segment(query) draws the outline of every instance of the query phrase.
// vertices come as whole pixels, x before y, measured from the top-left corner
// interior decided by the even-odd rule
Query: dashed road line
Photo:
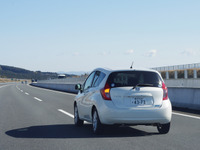
[[[74,118],[74,115],[71,114],[61,109],[58,109],[58,111],[64,114],[70,116],[68,117]]]
[[[41,102],[42,101],[44,101],[36,97],[34,97],[34,99]]]
[[[0,88],[2,88],[10,85],[2,85],[4,86],[0,86]]]
[[[19,90],[22,92],[23,92],[23,90]]]
[[[29,93],[25,92],[26,95],[29,95]]]
[[[17,86],[15,87],[19,90],[22,90]]]
[[[74,118],[74,115],[65,111],[61,109],[58,109],[58,111],[72,118]],[[91,124],[87,121],[84,121],[85,124]]]

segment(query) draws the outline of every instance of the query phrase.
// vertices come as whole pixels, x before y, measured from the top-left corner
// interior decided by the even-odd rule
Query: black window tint
[[[95,87],[99,86],[99,85],[104,78],[105,76],[105,74],[101,72],[97,71],[94,78],[93,83],[93,87]]]
[[[156,73],[155,72],[141,71],[124,71],[122,72],[114,72],[110,74],[107,83],[108,81],[108,85],[109,83],[111,87],[116,87],[131,86],[135,86],[139,84],[150,84],[155,87],[160,87],[161,85],[161,80],[160,76]]]
[[[92,72],[85,82],[84,85],[84,89],[82,90],[85,90],[91,87],[91,86],[93,79],[93,78],[95,74],[95,72]]]

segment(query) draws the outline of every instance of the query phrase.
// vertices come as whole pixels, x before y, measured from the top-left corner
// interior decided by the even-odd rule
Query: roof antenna
[[[134,60],[131,65],[130,69],[132,69],[134,62]]]

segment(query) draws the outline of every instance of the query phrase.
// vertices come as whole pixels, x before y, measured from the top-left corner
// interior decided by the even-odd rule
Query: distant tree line
[[[37,72],[27,70],[25,69],[15,67],[0,65],[0,77],[3,78],[9,78],[26,79],[35,79],[42,80],[51,79],[49,78],[54,79],[58,77],[58,74],[56,73],[51,72],[47,72],[35,71]]]

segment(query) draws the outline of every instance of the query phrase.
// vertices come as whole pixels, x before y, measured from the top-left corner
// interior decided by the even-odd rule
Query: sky
[[[200,0],[104,0],[11,0],[0,0],[0,64],[5,65],[18,67],[34,71],[44,71],[55,72],[62,71],[66,72],[77,71],[91,71],[96,68],[103,67],[114,69],[126,69],[130,68],[132,62],[134,62],[133,67],[140,67],[149,68],[174,65],[200,63]]]

